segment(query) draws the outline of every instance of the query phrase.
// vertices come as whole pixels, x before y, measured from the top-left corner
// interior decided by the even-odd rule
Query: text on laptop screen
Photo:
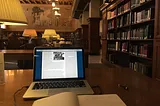
[[[83,78],[84,76],[83,59],[83,50],[81,49],[36,49],[34,56],[34,62],[35,60],[34,67],[34,74],[35,80],[48,79],[55,79],[72,78]]]

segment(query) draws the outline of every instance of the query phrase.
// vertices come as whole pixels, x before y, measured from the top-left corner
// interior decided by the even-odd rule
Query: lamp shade
[[[28,37],[33,37],[37,36],[36,30],[34,29],[25,29],[23,33],[23,36]]]
[[[10,25],[27,25],[27,21],[25,16],[21,5],[19,0],[0,0],[0,22],[1,24]]]
[[[52,37],[57,36],[56,31],[53,29],[45,29],[43,36],[48,36]]]

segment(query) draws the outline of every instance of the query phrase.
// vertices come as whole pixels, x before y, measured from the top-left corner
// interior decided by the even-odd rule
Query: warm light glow
[[[54,1],[53,3],[52,1],[52,6],[55,7],[56,6]]]
[[[61,14],[56,11],[55,12],[55,16],[61,16]]]
[[[10,70],[8,70],[8,74],[7,72],[8,76],[14,76],[14,71]]]
[[[45,29],[45,31],[42,37],[43,38],[49,39],[47,38],[51,37],[56,38],[58,37],[55,30],[53,29]]]
[[[55,8],[51,8],[56,11],[60,10],[61,9],[57,7],[53,7]]]
[[[12,3],[11,0],[0,0],[0,23],[7,25],[27,25],[27,21],[25,16],[24,13],[24,12],[21,5],[19,0],[12,0]]]
[[[23,36],[28,37],[33,37],[37,36],[36,30],[34,29],[25,29],[23,33]]]
[[[0,25],[2,29],[6,29],[6,25],[2,24]]]
[[[47,36],[56,36],[57,35],[55,30],[53,29],[45,29],[44,34],[42,35]]]

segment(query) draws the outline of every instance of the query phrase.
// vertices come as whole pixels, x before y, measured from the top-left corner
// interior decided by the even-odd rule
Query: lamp
[[[27,25],[27,21],[25,16],[21,5],[19,1],[20,0],[0,0],[0,23],[7,25]]]
[[[50,37],[57,38],[57,35],[55,30],[53,29],[45,29],[44,33],[42,37],[43,38],[49,38]]]
[[[23,36],[26,37],[36,37],[37,35],[36,30],[34,29],[25,29],[23,33]]]

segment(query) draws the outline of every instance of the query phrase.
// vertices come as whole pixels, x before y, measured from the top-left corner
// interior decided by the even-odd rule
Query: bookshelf
[[[154,37],[155,9],[155,0],[112,0],[106,7],[101,10],[103,14],[106,12],[106,17],[102,17],[102,19],[107,21],[103,21],[103,28],[105,23],[105,28],[106,28],[103,33],[103,38],[106,38],[106,43],[105,50],[102,46],[102,54],[104,50],[105,51],[107,51],[103,53],[106,53],[104,57],[111,63],[124,67],[130,68],[134,70],[147,76],[152,77],[153,70],[153,55],[154,41],[155,41]]]

